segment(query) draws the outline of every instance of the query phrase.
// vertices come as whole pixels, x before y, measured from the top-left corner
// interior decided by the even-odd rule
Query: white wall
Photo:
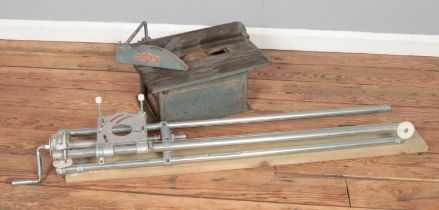
[[[251,27],[306,29],[341,31],[360,31],[367,32],[439,35],[439,1],[435,0],[210,0],[206,1],[200,0],[30,0],[2,0],[0,4],[0,19],[52,20],[67,21],[130,22],[135,23],[145,20],[152,23],[183,24],[196,25],[213,25],[238,20]]]
[[[435,0],[215,0],[202,1],[198,0],[62,0],[0,0],[0,39],[99,42],[116,42],[125,40],[143,19],[149,22],[150,33],[152,38],[193,30],[202,27],[234,21],[241,21],[246,25],[251,39],[259,48],[268,49],[364,53],[406,55],[439,56],[439,1]]]

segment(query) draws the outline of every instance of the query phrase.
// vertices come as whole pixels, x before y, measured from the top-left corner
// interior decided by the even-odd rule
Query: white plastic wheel
[[[399,138],[404,139],[404,140],[407,139],[411,138],[414,134],[415,132],[415,128],[413,124],[411,122],[405,121],[406,122],[401,122],[397,127],[397,131],[396,131]]]

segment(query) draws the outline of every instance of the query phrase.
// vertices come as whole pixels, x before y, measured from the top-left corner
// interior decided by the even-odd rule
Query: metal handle
[[[42,179],[42,162],[40,154],[40,149],[49,149],[49,145],[40,145],[36,150],[36,158],[37,170],[37,174],[38,178],[36,179],[20,179],[14,180],[12,181],[12,185],[21,185],[36,184],[40,183]]]
[[[140,24],[129,38],[127,39],[126,44],[129,44],[139,32],[143,26],[144,29],[144,35],[145,35],[144,39],[145,43],[148,38],[148,32],[147,23],[146,21],[142,21]]]

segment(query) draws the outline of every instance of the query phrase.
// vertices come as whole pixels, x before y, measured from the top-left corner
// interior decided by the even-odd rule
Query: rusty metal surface
[[[255,45],[249,40],[244,26],[240,23],[231,23],[199,30],[148,41],[148,44],[158,45],[162,47],[174,40],[180,40],[172,52],[183,59],[188,55],[192,58],[187,59],[188,70],[185,72],[165,71],[161,71],[157,68],[153,68],[142,66],[135,66],[141,76],[149,92],[154,92],[154,93],[204,82],[241,73],[250,69],[268,64],[270,62]],[[198,55],[194,56],[194,52],[198,52]],[[208,56],[200,55],[204,53]]]
[[[158,96],[159,100],[160,120],[173,121],[205,119],[221,117],[247,111],[246,93],[247,81],[247,76],[245,72],[240,74],[207,82],[159,93]]]

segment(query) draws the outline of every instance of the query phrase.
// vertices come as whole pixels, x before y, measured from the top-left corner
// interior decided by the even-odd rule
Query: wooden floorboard
[[[64,53],[42,52],[11,51],[0,51],[0,60],[1,66],[18,67],[50,68],[70,69],[81,70],[89,70],[112,71],[121,71],[132,72],[134,67],[121,64],[107,64],[113,62],[113,56],[103,55],[80,54],[76,53]]]
[[[270,65],[249,72],[249,79],[288,81],[308,82],[329,83],[364,85],[391,86],[394,87],[403,87],[407,86],[412,87],[425,87],[427,88],[439,86],[439,72],[419,69],[419,70],[410,71],[398,69],[381,69],[372,67],[340,66],[308,65],[300,64],[278,64],[274,63]]]
[[[38,186],[23,186],[15,187],[8,184],[0,184],[2,191],[2,196],[0,196],[0,203],[3,209],[33,209],[37,208],[52,209],[149,209],[147,208],[156,209],[235,209],[239,210],[244,209],[280,209],[311,210],[323,209],[324,210],[348,209],[348,207],[343,207],[289,204],[272,202],[237,200],[213,199],[183,196],[172,196],[159,194],[137,193],[132,193],[112,191],[90,190],[86,190],[60,187]],[[362,208],[354,208],[359,210]]]
[[[58,69],[36,68],[14,67],[0,67],[0,84],[3,85],[19,86],[24,87],[32,87],[63,88],[97,90],[107,90],[116,91],[135,92],[139,91],[139,86],[138,82],[139,78],[138,74],[134,72],[130,74],[128,73],[105,71],[73,70]]]
[[[319,176],[329,176],[354,178],[376,180],[394,180],[417,181],[429,181],[439,183],[439,166],[436,164],[439,160],[439,154],[425,153],[423,154],[412,154],[393,156],[377,157],[373,158],[333,161],[305,164],[295,167],[294,165],[276,166],[277,173],[282,174],[299,174]]]
[[[419,56],[377,55],[367,54],[345,53],[317,52],[313,52],[293,51],[293,52],[273,50],[266,50],[265,53],[270,59],[272,63],[287,64],[298,64],[332,66],[357,67],[362,67],[384,69],[390,69],[411,70],[415,71],[422,70],[439,71],[439,60],[435,57]]]
[[[439,183],[421,182],[391,181],[363,180],[349,179],[347,181],[349,189],[351,205],[355,207],[377,208],[404,209],[415,209],[434,210],[438,209],[439,203]]]
[[[2,100],[0,101],[0,105],[7,106],[15,106],[19,104],[23,107],[35,107],[48,108],[72,110],[96,110],[96,105],[94,99],[96,96],[100,96],[104,99],[102,106],[107,111],[113,111],[116,109],[122,110],[127,109],[131,109],[138,106],[133,101],[138,93],[137,91],[128,92],[105,90],[95,90],[51,88],[31,87],[0,85],[0,90],[2,93]]]
[[[15,40],[5,40],[0,39],[0,50],[5,51],[14,51],[37,52],[67,53],[90,54],[96,54],[112,56],[117,45],[115,44],[97,43],[75,42],[69,42],[47,41],[37,41]]]
[[[255,201],[311,205],[343,206],[348,207],[349,202],[344,178],[310,177],[298,175],[275,174],[272,167],[263,168],[244,170],[236,170],[196,174],[188,174],[168,176],[161,176],[121,180],[115,180],[94,182],[66,183],[52,172],[47,177],[44,181],[44,185],[80,189],[114,191],[150,194],[157,194],[189,197]],[[17,174],[20,172],[13,169],[12,174]]]
[[[287,100],[298,101],[335,103],[340,102],[354,104],[389,104],[401,106],[424,107],[439,107],[439,89],[412,87],[406,86],[397,88],[390,86],[364,85],[344,84],[329,84],[314,82],[278,81],[274,82],[270,80],[249,80],[249,85],[248,98],[255,98],[277,100]]]
[[[265,50],[273,64],[251,72],[249,76],[249,100],[252,110],[244,115],[356,106],[371,104],[393,104],[393,111],[388,113],[268,123],[256,125],[223,126],[219,129],[201,128],[175,131],[195,137],[318,128],[390,121],[396,122],[406,120],[412,120],[429,145],[428,153],[323,162],[297,165],[271,166],[253,169],[118,180],[67,184],[54,171],[48,163],[48,155],[43,155],[45,178],[43,185],[11,187],[8,183],[14,177],[35,177],[35,167],[33,151],[36,145],[46,143],[50,134],[61,128],[94,127],[96,123],[96,109],[93,98],[98,94],[104,97],[103,109],[106,114],[118,111],[134,111],[139,110],[134,99],[138,91],[138,76],[130,65],[114,64],[113,59],[114,44],[25,41],[0,40],[0,166],[0,209],[30,209],[43,206],[48,209],[80,208],[93,209],[108,205],[114,208],[141,208],[145,205],[155,208],[189,208],[256,209],[337,209],[353,207],[395,209],[439,209],[439,167],[439,58],[428,57],[372,55],[364,54],[285,51]]]

